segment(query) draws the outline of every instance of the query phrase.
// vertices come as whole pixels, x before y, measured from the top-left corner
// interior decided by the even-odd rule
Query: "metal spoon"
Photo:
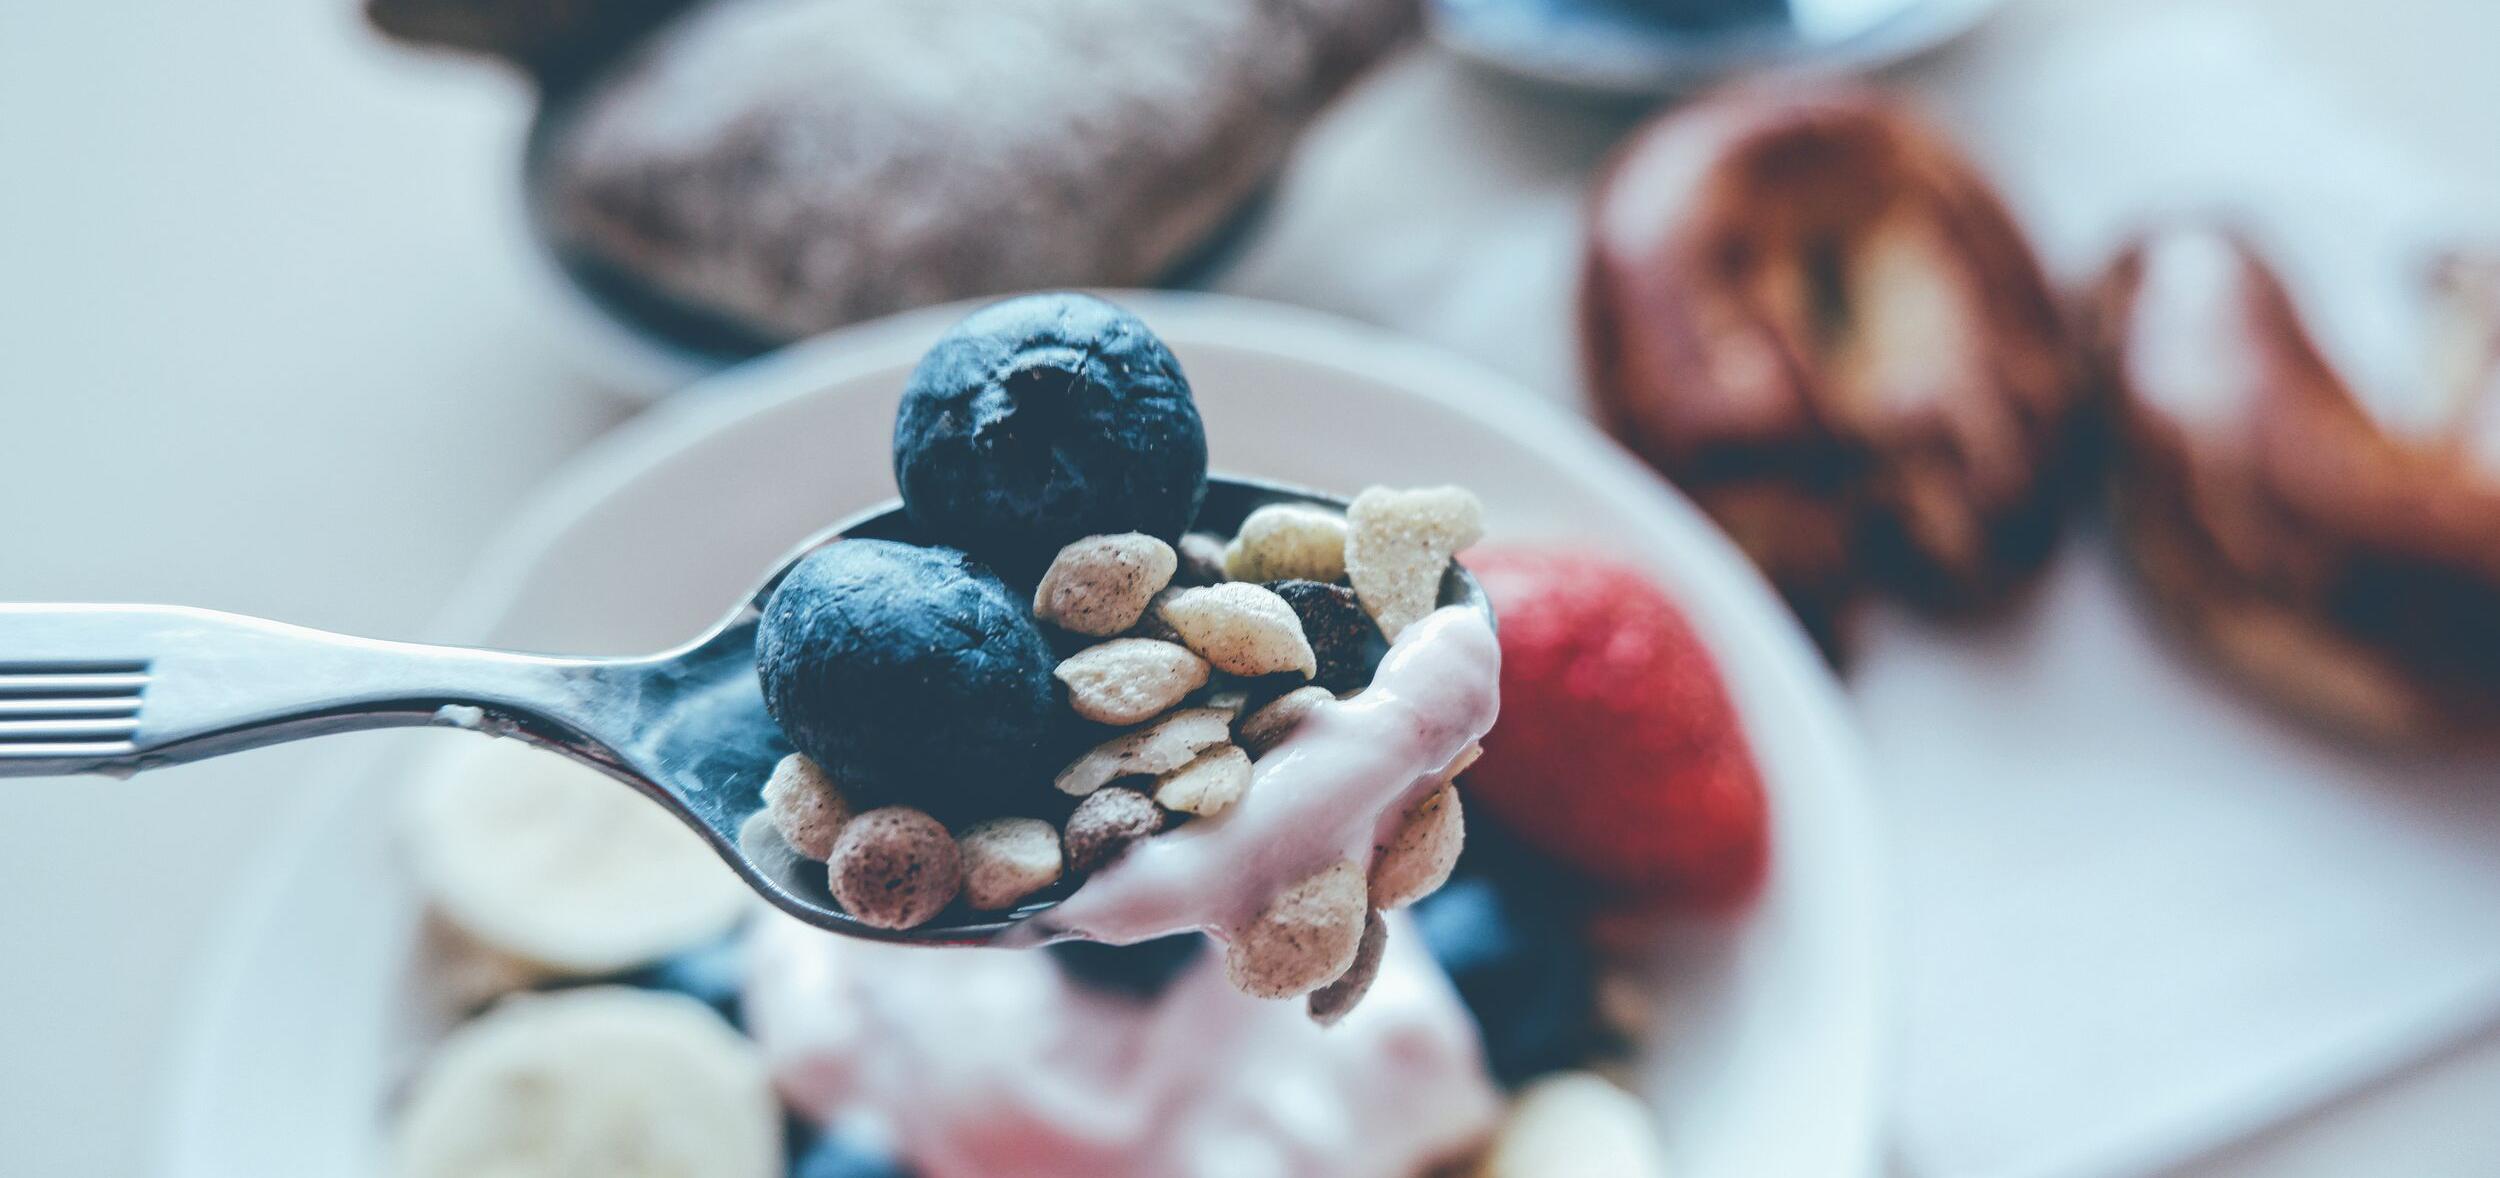
[[[760,609],[787,570],[808,552],[845,538],[913,539],[900,504],[888,504],[841,523],[801,544],[751,595],[704,635],[670,652],[635,658],[573,658],[354,638],[214,611],[165,606],[0,604],[0,777],[96,773],[118,776],[313,736],[378,728],[441,725],[518,738],[573,757],[638,789],[697,830],[746,882],[776,906],[820,928],[871,939],[936,944],[979,944],[1057,901],[1049,894],[1003,916],[953,908],[928,925],[896,932],[860,924],[833,904],[823,867],[797,858],[760,813],[760,787],[790,747],[765,710],[753,656]],[[1344,507],[1340,499],[1249,479],[1211,479],[1198,525],[1227,534],[1254,508],[1279,501]],[[1492,612],[1477,582],[1454,564],[1441,587],[1441,602]]]

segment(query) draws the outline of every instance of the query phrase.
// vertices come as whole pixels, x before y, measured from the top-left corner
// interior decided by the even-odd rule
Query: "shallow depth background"
[[[232,6],[110,0],[41,5],[0,4],[0,599],[177,600],[384,636],[415,636],[507,509],[555,462],[632,410],[581,372],[553,298],[532,268],[509,186],[529,99],[519,82],[470,63],[427,59],[379,44],[340,0]],[[302,750],[274,750],[135,782],[0,783],[0,906],[0,1171],[77,1178],[142,1174],[154,1145],[173,1036],[222,913],[299,796],[341,783],[304,780]],[[1378,195],[1354,193],[1370,169],[1403,169],[1400,203],[1416,241],[1458,242],[1481,217],[1569,217],[1571,192],[1539,180],[1586,166],[1625,122],[1575,117],[1562,135],[1551,102],[1473,77],[1426,50],[1389,68],[1321,130],[1269,233],[1227,287],[1359,313],[1470,351],[1560,397],[1571,395],[1560,322],[1473,325],[1422,294],[1452,285],[1428,266],[1334,275],[1318,264],[1329,229]],[[2345,107],[2465,180],[2479,207],[2500,215],[2500,7],[2485,0],[2021,0],[1972,40],[1901,74],[1962,123],[1984,124],[1999,61],[2075,8],[2206,7],[2258,14]],[[2500,1172],[2500,1045],[2489,1042],[2193,1171],[2205,1175]],[[1541,257],[1474,273],[1568,288],[1569,259]]]

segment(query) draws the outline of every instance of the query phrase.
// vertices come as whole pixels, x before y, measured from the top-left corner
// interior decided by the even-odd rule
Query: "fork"
[[[909,520],[897,503],[852,518],[805,541],[710,631],[673,651],[628,658],[567,657],[356,638],[215,611],[170,606],[0,604],[0,777],[98,773],[118,776],[328,733],[437,724],[523,739],[580,760],[636,788],[691,826],[764,898],[804,921],[847,935],[915,943],[976,944],[1051,906],[1052,893],[1005,915],[953,911],[918,929],[884,930],[854,920],[833,902],[821,867],[799,860],[761,818],[760,788],[790,746],[766,710],[753,658],[760,609],[789,568],[808,553],[848,537],[912,540]],[[1281,501],[1343,507],[1344,501],[1263,481],[1212,478],[1198,525],[1230,530],[1258,506]],[[1491,613],[1478,585],[1454,563],[1442,586],[1441,602]]]

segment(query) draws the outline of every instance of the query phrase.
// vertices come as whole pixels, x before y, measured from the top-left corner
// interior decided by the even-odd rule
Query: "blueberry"
[[[833,1132],[820,1137],[795,1154],[789,1170],[790,1178],[909,1178],[909,1171],[886,1151],[873,1143],[848,1134]]]
[[[1047,762],[1059,712],[1050,648],[1023,605],[995,575],[960,551],[854,538],[823,547],[794,566],[766,603],[758,632],[757,657],[768,710],[796,748],[826,768],[860,809],[905,803],[952,822],[1017,812],[1054,767]]]
[[[687,995],[712,1007],[734,1025],[742,1026],[742,990],[746,972],[742,938],[732,936],[672,956],[620,979],[627,985]]]
[[[1411,911],[1422,942],[1450,976],[1482,1033],[1488,1065],[1496,1079],[1508,1086],[1581,1063],[1604,1043],[1594,1004],[1595,971],[1573,913],[1530,883],[1479,874],[1460,877],[1414,905]]]
[[[1016,576],[1035,574],[1067,543],[1089,535],[1136,531],[1174,542],[1193,520],[1204,494],[1208,460],[1203,425],[1182,370],[1166,346],[1134,315],[1096,297],[1064,292],[1023,296],[983,308],[956,325],[921,360],[905,390],[894,436],[895,475],[911,520],[925,540],[957,546]]]
[[[1114,946],[1078,941],[1054,943],[1046,948],[1068,977],[1094,988],[1141,1000],[1153,998],[1188,968],[1206,957],[1206,940],[1201,934],[1189,933],[1141,942],[1130,946]]]

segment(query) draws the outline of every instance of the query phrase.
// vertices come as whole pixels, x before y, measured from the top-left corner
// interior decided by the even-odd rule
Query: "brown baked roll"
[[[2361,398],[2323,355],[2278,276],[2242,239],[2208,227],[2174,227],[2148,235],[2119,256],[2095,292],[2093,342],[2114,403],[2114,496],[2118,529],[2143,586],[2187,632],[2260,690],[2347,731],[2393,741],[2488,744],[2500,733],[2500,258],[2448,257],[2428,275],[2423,388],[2405,390],[2401,427]]]
[[[1871,588],[1886,588],[1933,609],[1961,612],[1993,605],[2025,581],[2051,549],[2065,492],[2075,481],[2081,367],[2041,268],[2006,209],[1973,167],[1933,130],[1895,102],[1856,90],[1798,94],[1731,92],[1670,113],[1633,135],[1604,175],[1591,209],[1580,324],[1586,372],[1599,414],[1615,433],[1693,497],[1754,558],[1828,648],[1837,647],[1849,608]]]
[[[542,134],[536,169],[539,214],[562,250],[600,276],[617,278],[767,342],[788,339],[910,307],[1038,287],[1151,285],[1198,248],[1260,189],[1327,101],[1411,28],[1417,0],[716,0],[663,28],[556,112]]]

